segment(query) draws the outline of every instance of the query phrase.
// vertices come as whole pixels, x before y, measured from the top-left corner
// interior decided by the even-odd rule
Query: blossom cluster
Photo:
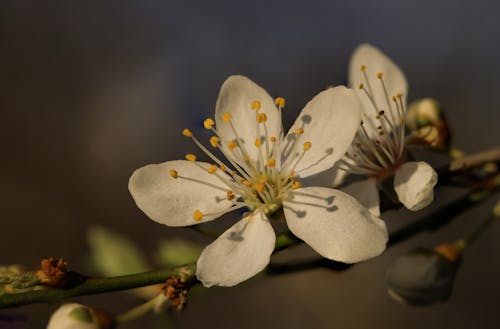
[[[426,163],[407,161],[405,121],[406,117],[407,82],[401,70],[379,50],[369,45],[361,45],[355,51],[350,62],[349,77],[350,87],[338,86],[322,91],[307,103],[290,129],[285,133],[281,117],[286,104],[283,97],[273,98],[262,88],[245,76],[231,76],[223,83],[216,104],[214,117],[204,120],[204,128],[213,135],[205,146],[190,129],[183,129],[182,134],[193,141],[210,162],[199,161],[197,154],[186,154],[185,159],[144,166],[135,171],[129,180],[129,189],[138,207],[155,222],[170,226],[189,226],[211,221],[227,213],[243,209],[247,211],[243,217],[205,248],[197,262],[196,276],[206,286],[233,286],[257,274],[267,266],[275,246],[276,237],[272,224],[275,212],[282,210],[289,230],[325,258],[346,263],[358,262],[377,256],[385,249],[388,238],[387,228],[380,216],[377,183],[394,175],[394,188],[401,203],[411,210],[418,210],[428,205],[433,199],[433,188],[437,180],[435,171]],[[354,183],[342,190],[329,187],[307,185],[308,178],[334,167],[343,172],[366,176],[365,180]]]

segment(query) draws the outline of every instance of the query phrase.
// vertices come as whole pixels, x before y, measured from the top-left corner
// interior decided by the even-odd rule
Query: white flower
[[[91,308],[87,307],[87,306],[75,303],[68,303],[70,304],[65,304],[58,308],[52,315],[47,326],[47,329],[98,329],[102,328],[96,315]]]
[[[433,189],[437,181],[437,173],[425,162],[406,162],[407,153],[405,147],[406,142],[405,135],[406,107],[407,92],[408,88],[406,79],[400,68],[378,49],[372,46],[364,44],[358,47],[354,52],[351,58],[349,68],[349,84],[355,89],[363,105],[363,118],[359,129],[348,152],[339,167],[350,173],[368,176],[368,179],[353,186],[348,187],[348,192],[358,197],[363,204],[371,209],[374,214],[379,215],[379,198],[376,185],[377,180],[381,181],[394,174],[394,188],[401,203],[410,210],[417,211],[429,205],[433,199]]]
[[[184,129],[183,134],[192,139],[214,163],[198,162],[195,155],[187,154],[186,159],[145,166],[135,171],[129,181],[129,189],[139,208],[155,221],[170,226],[185,226],[207,222],[239,208],[247,208],[252,212],[245,216],[204,249],[197,263],[197,277],[206,286],[233,286],[255,275],[266,267],[274,249],[276,236],[269,220],[270,215],[282,208],[290,230],[324,257],[348,263],[358,262],[380,254],[386,248],[387,232],[384,222],[372,214],[351,196],[338,190],[322,187],[301,187],[301,179],[328,169],[346,152],[360,123],[361,105],[353,90],[341,86],[323,91],[307,104],[287,134],[283,133],[281,115],[285,102],[283,98],[272,99],[265,90],[244,76],[231,76],[223,83],[216,105],[215,120],[206,119],[203,126],[215,135],[210,138],[210,144],[225,156],[225,160],[219,159],[196,139],[190,130]]]

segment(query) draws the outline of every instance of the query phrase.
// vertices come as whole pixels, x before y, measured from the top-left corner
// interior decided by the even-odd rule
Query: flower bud
[[[406,126],[412,131],[412,136],[411,143],[430,146],[436,148],[444,148],[449,145],[450,139],[449,129],[440,105],[437,101],[431,98],[425,98],[412,102],[410,105],[407,114]]]
[[[58,308],[52,315],[47,326],[47,329],[106,329],[111,328],[111,318],[104,312],[95,310],[87,306],[75,303],[68,303],[70,304],[65,304]]]
[[[422,248],[417,248],[402,255],[392,262],[388,268],[386,278],[386,284],[389,294],[398,301],[414,305],[427,305],[438,302],[443,302],[447,300],[451,293],[455,276],[460,264],[460,259],[461,251],[455,246],[450,244],[440,246],[433,250]],[[452,248],[455,252],[449,253]]]

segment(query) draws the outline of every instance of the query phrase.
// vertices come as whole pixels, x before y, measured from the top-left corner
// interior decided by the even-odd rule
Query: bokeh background
[[[160,239],[181,236],[207,245],[210,241],[191,230],[165,227],[151,221],[135,207],[126,187],[131,172],[142,165],[181,157],[195,147],[179,133],[186,126],[197,132],[204,118],[212,115],[219,87],[229,74],[246,74],[274,95],[287,97],[285,125],[290,125],[305,103],[327,85],[345,84],[348,58],[358,43],[369,42],[381,48],[403,68],[410,83],[410,99],[430,96],[438,99],[446,110],[454,135],[454,145],[466,151],[478,151],[500,144],[500,2],[480,0],[420,1],[182,1],[14,1],[0,1],[0,207],[1,211],[0,263],[36,266],[42,257],[62,256],[76,269],[86,271],[86,230],[97,223],[129,236],[151,254]],[[439,231],[423,233],[393,247],[379,257],[341,272],[317,269],[251,281],[236,288],[199,291],[186,310],[168,321],[176,328],[286,328],[498,328],[500,297],[500,258],[498,243],[500,225],[494,226],[468,250],[449,302],[421,309],[396,303],[386,294],[384,280],[386,267],[396,256],[415,246],[429,246],[458,238],[486,216],[495,198],[463,214]],[[0,315],[21,315],[27,322],[15,324],[21,328],[43,328],[56,303],[0,311]],[[138,302],[134,296],[119,294],[81,298],[80,300],[118,313]],[[386,215],[391,231],[419,217],[402,210]],[[461,192],[445,188],[437,191],[435,204],[443,204]],[[284,260],[314,255],[304,246],[280,256]],[[124,328],[150,328],[159,320],[149,317]]]

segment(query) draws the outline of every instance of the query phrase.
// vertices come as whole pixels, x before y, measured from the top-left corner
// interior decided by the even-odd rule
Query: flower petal
[[[368,178],[363,180],[352,183],[342,188],[342,191],[352,196],[371,212],[374,215],[378,217],[380,216],[379,199],[379,193],[377,187],[376,180],[372,178]]]
[[[361,118],[361,105],[354,91],[344,86],[339,86],[323,91],[308,102],[287,134],[282,150],[281,164],[290,164],[303,153],[305,142],[311,142],[311,147],[304,155],[296,167],[295,172],[302,177],[310,176],[331,168],[339,158],[343,156],[350,145],[360,124]],[[297,129],[301,130],[301,134],[296,133]]]
[[[220,216],[212,214],[226,210],[233,204],[225,198],[228,187],[215,176],[200,168],[193,162],[182,160],[175,160],[162,163],[148,165],[138,169],[134,172],[129,181],[129,190],[137,205],[143,212],[156,222],[170,226],[184,226],[193,225],[212,220]],[[198,209],[206,215],[199,221],[193,219],[193,212]],[[170,170],[176,170],[179,178],[173,178],[170,174]],[[210,164],[202,162],[197,162],[201,166],[209,168]]]
[[[276,237],[273,229],[268,219],[262,212],[258,211],[244,218],[227,230],[212,243],[204,249],[197,263],[196,277],[207,287],[215,285],[222,286],[233,286],[252,277],[264,269],[269,262],[270,258],[275,246]]]
[[[397,114],[397,109],[392,100],[392,96],[395,96],[401,92],[403,105],[406,103],[408,88],[406,79],[400,68],[388,57],[378,49],[368,44],[362,44],[356,49],[351,57],[349,68],[349,85],[356,90],[360,97],[367,118],[376,122],[375,117],[379,111],[387,111],[390,106],[392,113]],[[363,90],[359,89],[361,82],[365,89],[369,91],[377,106],[376,110],[372,103]],[[382,79],[377,78],[378,73],[382,73]],[[401,115],[398,115],[393,118],[398,121]],[[384,91],[383,82],[387,91],[387,97]],[[388,113],[389,120],[393,117]],[[364,65],[365,71],[360,70]],[[375,127],[379,125],[375,122]]]
[[[284,212],[289,229],[308,244],[321,255],[329,259],[349,263],[359,262],[378,255],[385,249],[388,235],[385,223],[377,217],[372,214],[355,199],[351,196],[341,191],[322,187],[308,187],[295,190],[292,194],[292,199],[284,202]]]
[[[257,112],[251,108],[252,102],[257,101],[261,102],[261,108],[258,113],[266,114],[267,120],[265,123],[269,136],[279,137],[281,130],[281,115],[276,107],[272,98],[264,89],[246,77],[242,76],[230,76],[222,85],[216,105],[215,116],[216,127],[224,149],[229,154],[233,154],[226,145],[231,141],[235,141],[236,137],[230,124],[222,119],[222,114],[229,113],[231,116],[231,122],[238,136],[243,140],[242,143],[249,156],[253,161],[257,161],[258,157],[258,148],[254,145],[255,140],[264,136],[264,124],[259,124],[256,118]],[[240,163],[243,161],[241,158],[236,162]]]
[[[407,162],[396,170],[394,181],[394,187],[399,199],[404,206],[410,210],[417,211],[426,207],[433,201],[433,189],[437,182],[438,177],[437,174],[431,166],[425,162]]]

